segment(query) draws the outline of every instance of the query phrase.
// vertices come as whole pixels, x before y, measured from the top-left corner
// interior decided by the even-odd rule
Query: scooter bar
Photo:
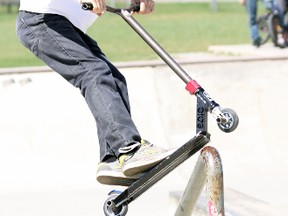
[[[219,104],[215,102],[203,88],[185,72],[175,60],[162,48],[158,42],[154,40],[150,34],[131,16],[131,12],[135,11],[139,11],[141,5],[137,4],[132,4],[129,8],[125,9],[120,9],[114,8],[107,6],[106,9],[108,12],[115,13],[122,17],[130,26],[158,55],[186,84],[186,90],[197,97],[205,106],[205,109],[211,113],[216,120],[220,129],[225,132],[231,132],[237,128],[239,119],[237,115],[234,111],[230,109],[226,112],[223,112]],[[87,10],[93,10],[93,3],[82,3],[82,9]]]
[[[128,11],[129,13],[134,12],[138,12],[140,9],[140,4],[131,4],[128,8],[124,9],[119,8],[115,8],[108,6],[106,6],[106,11],[114,13],[121,13],[122,10]],[[82,9],[87,10],[93,10],[93,4],[91,3],[82,3]]]

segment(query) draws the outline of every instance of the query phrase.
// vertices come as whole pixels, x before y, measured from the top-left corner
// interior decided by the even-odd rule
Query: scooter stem
[[[154,40],[151,36],[134,18],[127,10],[121,10],[121,12],[117,12],[116,14],[120,15],[134,30],[157,54],[180,78],[187,84],[193,79],[180,67],[180,65],[162,48],[159,44],[159,43]],[[107,11],[109,11],[108,9],[107,7]]]

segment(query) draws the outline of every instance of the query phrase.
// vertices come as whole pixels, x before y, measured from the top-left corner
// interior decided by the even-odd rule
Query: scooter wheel
[[[276,47],[285,48],[286,46],[286,34],[283,28],[282,21],[281,23],[281,18],[278,12],[276,11],[269,15],[267,20],[269,29],[269,33],[273,42]]]
[[[223,115],[227,117],[228,118],[228,122],[224,123],[218,123],[218,127],[224,132],[229,133],[233,131],[237,128],[239,121],[239,119],[237,113],[233,110],[229,108],[226,108],[222,110]]]
[[[116,208],[114,205],[113,200],[122,192],[116,191],[111,191],[108,198],[105,202],[103,208],[103,209],[105,216],[125,216],[127,214],[128,210],[128,206],[127,204],[123,204],[119,207]]]

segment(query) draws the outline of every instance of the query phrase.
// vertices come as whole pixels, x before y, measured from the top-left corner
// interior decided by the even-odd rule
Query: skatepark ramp
[[[23,215],[35,216],[44,215],[75,216],[84,215],[88,216],[103,215],[102,207],[108,193],[113,187],[100,185],[95,182],[95,171],[99,159],[97,135],[95,123],[85,102],[78,90],[69,84],[57,74],[42,68],[0,69],[0,134],[0,204],[0,215],[10,216]],[[286,98],[288,91],[287,60],[275,61],[267,61],[200,64],[187,64],[183,68],[223,105],[233,108],[238,114],[240,119],[238,128],[231,134],[222,133],[213,120],[209,121],[209,131],[211,138],[209,145],[217,149],[223,161],[225,210],[238,216],[261,215],[270,216],[287,214],[288,175],[287,142],[288,138],[287,129],[288,116],[283,109],[287,105]],[[143,137],[156,144],[168,148],[177,147],[195,135],[195,99],[186,91],[182,81],[165,66],[120,68],[127,79],[132,109],[132,116]],[[149,215],[158,216],[174,214],[178,205],[170,205],[179,201],[199,156],[195,156],[185,162],[135,201],[129,208],[129,215]],[[196,206],[201,206],[202,194]]]

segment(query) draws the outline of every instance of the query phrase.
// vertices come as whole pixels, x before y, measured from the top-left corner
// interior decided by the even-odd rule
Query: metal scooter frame
[[[160,44],[155,41],[152,37],[134,18],[131,14],[132,11],[139,11],[139,5],[132,5],[127,9],[120,9],[114,8],[107,6],[106,9],[109,12],[114,13],[122,17],[137,34],[147,43],[168,66],[183,80],[186,85],[186,90],[197,97],[197,104],[201,101],[205,104],[205,109],[209,112],[215,117],[219,127],[225,130],[225,127],[230,128],[231,126],[231,120],[229,123],[229,117],[223,113],[221,108],[197,82],[191,78],[173,58],[162,48]],[[81,7],[85,10],[92,10],[94,6],[90,3],[83,3]],[[203,128],[203,123],[199,130],[197,123],[197,128],[196,132],[202,131],[207,128]],[[224,132],[230,132],[229,130]],[[222,128],[220,127],[222,124]],[[236,126],[233,130],[238,126]]]
[[[204,113],[204,109],[211,113],[215,117],[218,124],[229,124],[229,119],[221,111],[219,104],[214,101],[202,87],[185,72],[182,68],[152,37],[134,18],[131,14],[131,11],[138,10],[137,6],[132,5],[129,9],[117,9],[107,6],[107,11],[114,13],[122,17],[139,36],[148,44],[167,65],[183,80],[186,85],[186,90],[193,94],[198,98],[197,103],[203,103],[204,107],[200,111],[201,115],[199,117],[197,113],[197,119],[199,118],[200,121],[206,121],[202,117],[206,118]],[[197,127],[196,134],[200,131],[207,131],[204,123],[197,122]]]
[[[186,84],[186,90],[197,97],[196,124],[196,135],[190,140],[180,147],[173,153],[153,168],[137,181],[130,185],[127,189],[122,192],[112,196],[104,203],[104,213],[108,216],[113,215],[122,216],[126,215],[128,208],[128,204],[134,200],[179,165],[204,147],[210,140],[210,135],[207,131],[208,113],[209,112],[215,117],[220,129],[225,132],[230,132],[236,129],[238,122],[237,114],[232,110],[225,111],[205,92],[203,88],[184,71],[176,62],[145,30],[131,15],[131,11],[135,11],[139,10],[139,5],[131,5],[131,7],[127,9],[118,9],[107,6],[106,11],[117,14],[123,18],[134,30],[158,55]],[[84,3],[81,7],[85,10],[93,10],[93,5],[89,3]]]

